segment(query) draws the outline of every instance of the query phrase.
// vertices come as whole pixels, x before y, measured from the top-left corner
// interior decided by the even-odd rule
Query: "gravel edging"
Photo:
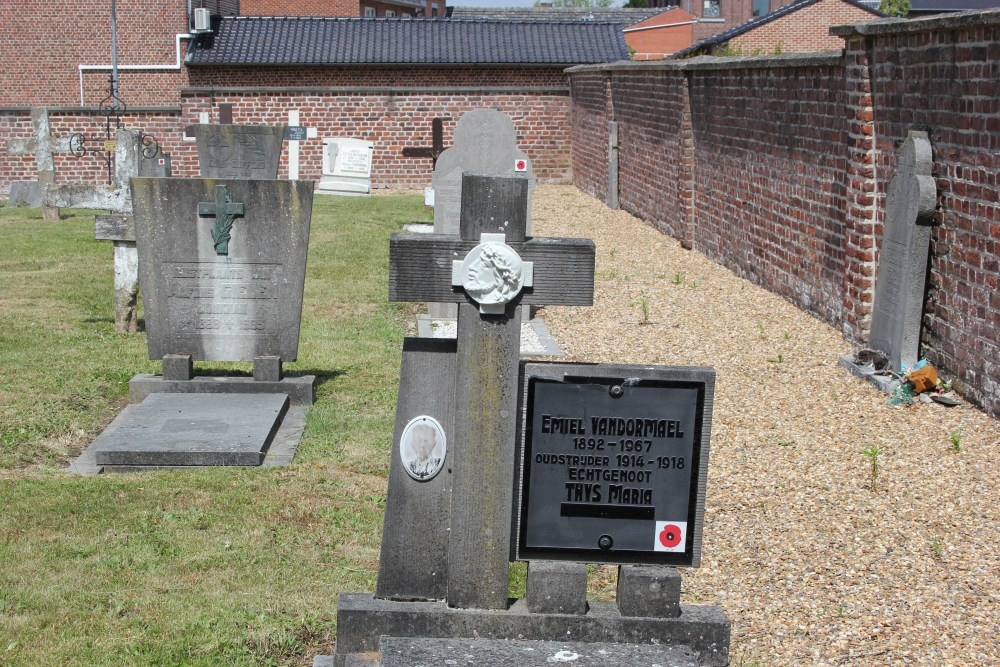
[[[1000,473],[997,468],[1000,424],[975,408],[918,404],[908,408],[889,407],[887,397],[838,366],[838,357],[852,351],[837,330],[665,236],[635,218],[567,186],[542,185],[534,193],[533,225],[535,235],[591,237],[597,246],[595,307],[545,307],[539,314],[571,361],[714,366],[717,376],[702,568],[684,570],[683,602],[721,604],[733,622],[732,666],[739,667],[782,665],[976,665],[1000,665]],[[871,490],[871,463],[861,451],[872,444],[882,450],[877,490]],[[961,434],[957,452],[950,436]]]

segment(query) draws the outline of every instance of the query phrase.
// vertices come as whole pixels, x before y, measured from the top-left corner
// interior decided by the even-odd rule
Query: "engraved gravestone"
[[[518,557],[527,560],[539,559],[697,566],[700,560],[715,373],[712,368],[531,363],[524,368],[525,421]]]
[[[531,235],[531,201],[536,179],[531,163],[526,154],[517,148],[517,133],[513,122],[505,113],[489,108],[471,110],[460,118],[455,128],[453,145],[441,153],[436,162],[432,180],[434,195],[434,232],[438,234],[457,234],[459,229],[462,194],[462,173],[469,172],[486,175],[505,176],[523,175],[528,179],[528,194],[526,204],[526,234]],[[450,304],[433,304],[428,308],[432,317],[455,319],[456,307]]]
[[[283,377],[281,364],[297,357],[312,198],[312,181],[134,178],[131,183],[136,243],[139,254],[149,357],[163,360],[162,375],[139,374],[129,382],[129,404],[73,466],[82,473],[170,466],[262,465],[269,456],[273,465],[289,462],[304,426],[305,412],[314,399],[315,376]],[[195,361],[253,361],[253,375],[195,376]]]
[[[285,127],[199,124],[195,126],[196,143],[201,174],[203,178],[266,180],[277,178]]]
[[[869,347],[887,354],[892,368],[898,374],[903,366],[912,366],[919,358],[920,329],[926,283],[927,261],[936,197],[936,187],[931,172],[933,164],[931,146],[926,132],[911,130],[897,154],[896,168],[887,192],[886,217],[876,277]]]
[[[358,195],[367,195],[371,193],[371,185],[370,181],[374,143],[358,139],[328,137],[323,140],[324,146],[322,166],[322,176],[315,192],[321,194]]]
[[[179,179],[133,179],[136,234],[140,257],[140,278],[145,300],[146,328],[150,359],[158,359],[170,354],[187,353],[196,361],[249,361],[262,356],[278,356],[284,361],[296,360],[312,201],[312,183],[307,181],[258,181]]]

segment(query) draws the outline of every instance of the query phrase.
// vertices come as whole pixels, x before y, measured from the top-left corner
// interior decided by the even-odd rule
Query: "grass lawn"
[[[418,194],[363,198],[318,197],[314,209],[298,363],[287,364],[286,372],[318,375],[317,397],[293,466],[274,469],[220,469],[80,477],[65,472],[65,467],[125,406],[128,380],[138,372],[158,372],[159,363],[148,360],[144,334],[118,335],[112,324],[112,246],[93,240],[94,212],[68,209],[59,223],[42,222],[38,209],[0,209],[0,504],[0,665],[308,665],[314,654],[331,651],[338,592],[374,590],[402,339],[416,307],[387,303],[388,237],[406,222],[431,219]],[[199,364],[199,371],[248,369],[250,364]]]

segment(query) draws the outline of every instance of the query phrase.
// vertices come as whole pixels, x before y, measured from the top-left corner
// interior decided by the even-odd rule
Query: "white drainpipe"
[[[178,72],[181,68],[181,39],[191,39],[195,36],[186,32],[185,34],[175,34],[176,52],[176,64],[172,65],[118,65],[117,69],[120,71],[126,70],[131,71],[168,71],[173,70]],[[78,65],[79,73],[80,105],[84,107],[84,81],[83,76],[85,71],[112,71],[113,65]]]

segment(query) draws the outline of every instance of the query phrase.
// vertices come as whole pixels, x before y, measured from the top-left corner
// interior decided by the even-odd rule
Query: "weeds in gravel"
[[[763,321],[759,321],[757,324],[758,334],[758,340],[764,340],[765,325]]]
[[[783,337],[785,341],[789,341],[791,337],[791,336],[790,332],[786,331],[783,333]]]
[[[797,440],[780,440],[776,443],[782,447],[788,447],[797,444]]]
[[[683,284],[684,280],[682,274],[678,272],[679,273],[675,273],[672,282],[675,285],[679,285]]]
[[[646,325],[650,324],[649,315],[649,300],[647,296],[643,295],[637,300],[630,303],[630,307],[640,306],[642,310],[642,319],[639,324]]]
[[[868,445],[863,451],[864,456],[870,460],[870,490],[877,491],[881,467],[879,460],[884,451],[880,449],[877,445]]]
[[[961,441],[962,433],[961,429],[950,432],[948,439],[954,452],[961,452]]]
[[[931,551],[936,559],[941,559],[944,555],[944,547],[942,541],[940,537],[934,536],[929,539]]]

